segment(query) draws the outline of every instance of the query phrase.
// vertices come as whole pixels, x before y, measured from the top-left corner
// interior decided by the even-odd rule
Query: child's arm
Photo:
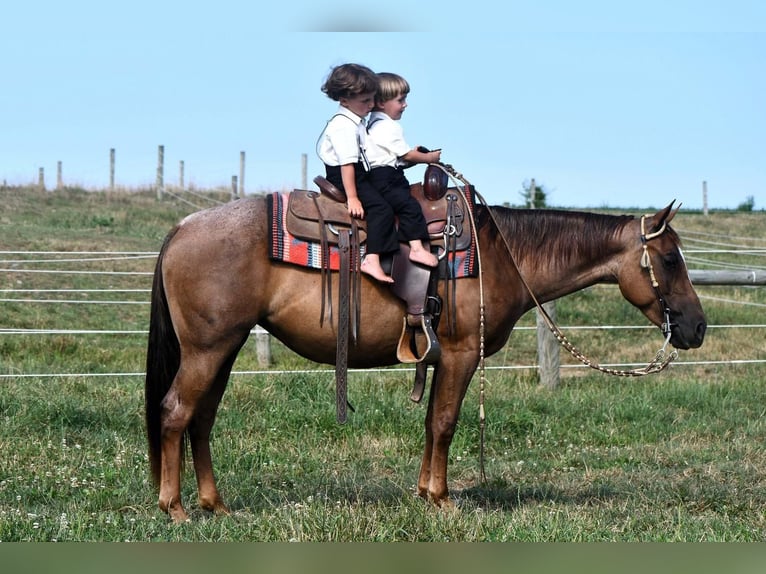
[[[400,158],[412,165],[423,163],[437,163],[440,161],[441,153],[441,149],[429,151],[419,145],[418,147],[409,151]]]
[[[340,166],[341,172],[341,177],[346,195],[347,199],[348,212],[352,217],[360,218],[364,218],[364,211],[361,203],[357,195],[355,173],[355,164],[345,164]]]

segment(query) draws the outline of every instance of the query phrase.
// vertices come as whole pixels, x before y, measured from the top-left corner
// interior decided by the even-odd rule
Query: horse
[[[323,281],[318,271],[272,260],[268,251],[267,197],[251,196],[190,214],[166,235],[157,259],[153,279],[145,381],[145,417],[151,473],[159,493],[159,507],[177,523],[189,519],[181,498],[180,477],[187,442],[190,446],[201,508],[221,515],[229,512],[215,484],[209,437],[235,360],[254,326],[258,324],[296,353],[317,363],[335,364],[337,344],[337,324],[319,320]],[[679,209],[672,204],[645,218],[551,209],[521,210],[481,203],[476,206],[475,231],[481,256],[481,276],[457,279],[453,328],[442,322],[437,328],[442,353],[434,366],[425,419],[425,440],[416,493],[438,507],[451,505],[447,477],[448,453],[466,392],[483,355],[489,356],[503,348],[519,318],[540,302],[550,301],[600,282],[617,283],[624,298],[641,311],[652,324],[663,327],[675,349],[697,348],[702,344],[706,328],[706,318],[688,275],[678,235],[669,225]],[[348,366],[357,369],[394,365],[405,308],[389,287],[365,276],[361,286],[360,330],[348,351]],[[334,292],[338,293],[338,273],[333,273]]]

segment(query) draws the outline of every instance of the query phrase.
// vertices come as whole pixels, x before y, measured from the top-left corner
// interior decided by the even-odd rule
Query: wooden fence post
[[[245,171],[245,151],[240,151],[240,159],[239,182],[239,197],[244,197],[245,193],[244,191]]]
[[[307,154],[303,152],[302,156],[301,167],[301,179],[302,185],[301,189],[308,190],[307,184],[308,186],[307,179]]]
[[[45,191],[44,172],[44,168],[40,166],[38,173],[38,187],[40,191]]]
[[[231,184],[231,199],[234,200],[238,199],[237,181],[237,177],[236,175],[232,175]]]
[[[179,189],[180,191],[184,191],[184,160],[180,160],[179,163]]]
[[[259,366],[264,367],[268,367],[272,365],[271,342],[271,337],[269,333],[259,329],[256,333],[255,340],[256,338],[256,355]]]
[[[110,191],[114,191],[115,187],[115,148],[110,148],[110,155],[109,178],[109,187]]]
[[[538,367],[541,384],[550,389],[554,389],[558,387],[560,382],[560,348],[557,340],[546,324],[542,315],[539,310],[536,310],[537,334]],[[549,317],[555,322],[556,318],[556,312],[555,301],[550,301],[542,305]]]
[[[158,145],[158,157],[156,179],[156,192],[158,200],[162,200],[164,192],[164,145]]]
[[[56,189],[58,190],[62,190],[63,188],[63,180],[62,165],[62,161],[59,160],[57,163],[57,184]]]
[[[702,184],[703,192],[703,214],[708,217],[708,197],[707,182],[703,180]]]

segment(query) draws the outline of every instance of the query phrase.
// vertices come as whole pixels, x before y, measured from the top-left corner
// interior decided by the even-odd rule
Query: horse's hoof
[[[184,509],[179,505],[178,507],[169,509],[168,513],[170,516],[174,524],[182,524],[190,520],[188,515]]]
[[[429,492],[429,499],[437,508],[445,510],[455,508],[455,504],[453,500],[448,495],[444,495],[436,496]]]
[[[200,501],[200,506],[205,510],[213,512],[216,516],[226,515],[230,515],[231,513],[227,506],[219,499],[217,501],[211,502]]]

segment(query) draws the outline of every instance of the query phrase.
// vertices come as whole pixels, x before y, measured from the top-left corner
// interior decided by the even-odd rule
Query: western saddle
[[[350,333],[354,343],[358,337],[361,296],[360,269],[362,246],[366,238],[366,222],[349,217],[345,193],[322,176],[316,176],[313,181],[321,191],[294,190],[289,196],[285,225],[290,234],[301,239],[320,243],[322,256],[322,302],[320,314],[320,325],[328,314],[333,321],[332,283],[329,258],[330,246],[337,246],[339,256],[338,339],[336,358],[336,400],[337,418],[340,423],[346,422],[347,390],[347,364]],[[442,352],[436,333],[443,303],[437,292],[439,273],[409,260],[409,244],[402,243],[399,252],[390,260],[390,271],[393,278],[392,291],[406,303],[406,313],[397,349],[397,359],[404,363],[417,363],[415,384],[410,398],[418,403],[422,399],[427,365],[437,363]],[[423,183],[411,184],[411,192],[421,206],[428,226],[431,248],[439,255],[440,267],[446,268],[442,261],[448,250],[463,250],[469,247],[472,239],[470,225],[466,218],[467,208],[463,195],[447,188],[448,175],[437,165],[429,165]]]

